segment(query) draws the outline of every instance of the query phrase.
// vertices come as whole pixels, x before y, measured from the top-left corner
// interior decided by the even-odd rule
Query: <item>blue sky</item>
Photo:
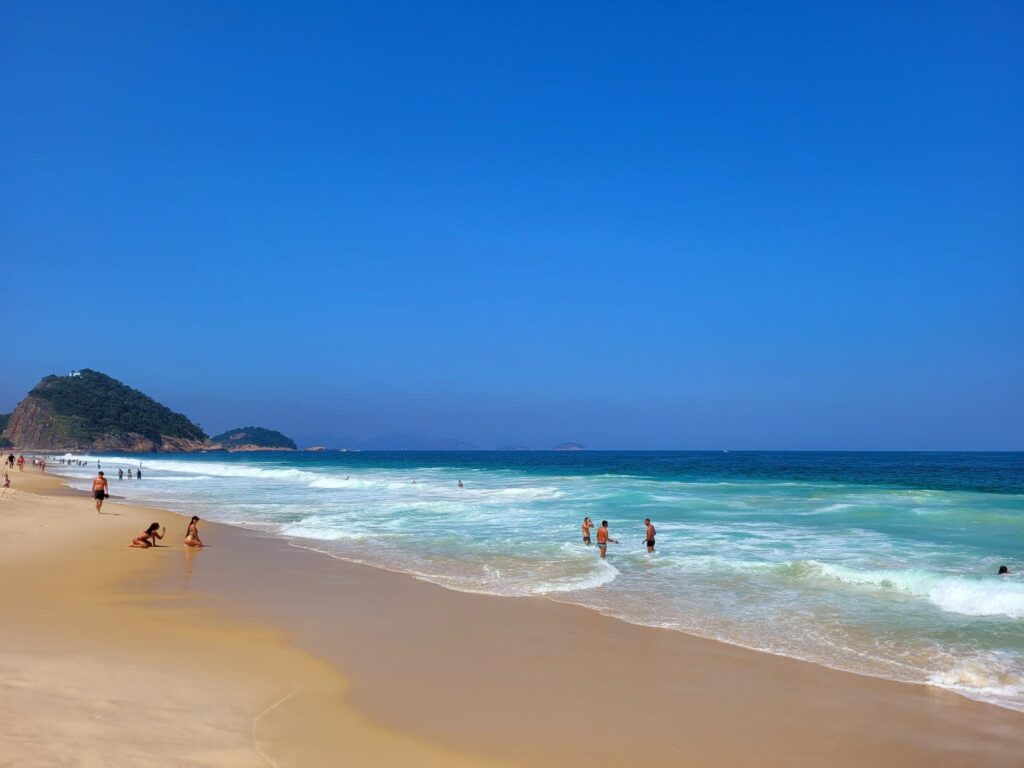
[[[210,431],[256,422],[297,436],[368,436],[395,430],[492,446],[514,441],[541,448],[567,439],[608,448],[1024,449],[1024,11],[1019,3],[516,3],[0,3],[0,244],[6,335],[0,371],[0,410],[9,410],[42,374],[85,366],[102,370],[189,414]]]

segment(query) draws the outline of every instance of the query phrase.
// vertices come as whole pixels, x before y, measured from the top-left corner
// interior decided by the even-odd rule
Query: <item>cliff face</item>
[[[136,452],[204,450],[211,446],[202,430],[180,414],[175,413],[143,394],[97,372],[85,370],[73,376],[63,377],[49,376],[44,378],[13,411],[2,434],[19,449],[52,451],[81,450]]]
[[[73,435],[76,418],[57,415],[51,403],[38,397],[28,396],[19,404],[11,415],[3,435],[16,447],[26,450],[57,451],[74,450],[115,451],[137,453],[162,451],[179,452],[196,452],[210,448],[208,441],[199,441],[186,438],[161,435],[158,441],[137,433],[106,434],[84,439]]]
[[[9,418],[3,434],[16,446],[30,448],[55,449],[61,441],[60,435],[64,430],[56,423],[52,405],[46,401],[29,396],[20,402]]]

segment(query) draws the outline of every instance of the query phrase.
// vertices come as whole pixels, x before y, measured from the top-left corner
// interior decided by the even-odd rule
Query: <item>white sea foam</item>
[[[149,457],[100,457],[104,469],[143,464],[143,482],[115,483],[119,496],[281,534],[294,544],[338,557],[407,573],[452,589],[498,595],[544,595],[640,623],[674,628],[850,670],[937,685],[1024,710],[1022,643],[1012,635],[1024,613],[1024,578],[997,579],[993,574],[1000,561],[1001,541],[1020,532],[1021,496],[910,491],[828,483],[746,482],[677,482],[619,475],[533,475],[509,469],[347,466],[328,462],[213,455],[192,459]],[[579,544],[579,522],[584,515],[611,520],[612,535],[623,541],[602,561],[594,548]],[[966,546],[960,528],[942,533],[941,526],[958,526],[962,515],[976,531],[1010,531]],[[644,516],[654,519],[659,531],[657,552],[649,557],[640,542]],[[85,489],[96,469],[96,456],[87,467],[56,467]]]
[[[543,583],[531,586],[526,590],[530,594],[542,595],[554,593],[571,592],[589,589],[594,589],[609,584],[614,581],[619,574],[619,570],[605,560],[598,559],[592,571],[583,575],[553,582]]]
[[[814,563],[815,568],[823,575],[847,583],[872,586],[927,599],[942,610],[970,616],[1006,616],[1012,618],[1024,618],[1024,584],[999,576],[975,579],[959,576],[950,576],[919,570],[883,570],[869,571],[822,563]]]

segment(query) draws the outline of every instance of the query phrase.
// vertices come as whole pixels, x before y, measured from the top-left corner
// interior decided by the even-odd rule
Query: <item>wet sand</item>
[[[64,496],[0,498],[0,607],[7,618],[0,639],[5,650],[0,740],[16,745],[15,755],[53,755],[52,760],[21,760],[10,765],[488,765],[489,761],[536,766],[619,765],[641,761],[654,766],[1018,766],[1024,750],[1024,716],[936,689],[862,677],[664,630],[633,626],[585,609],[538,598],[505,598],[457,593],[408,577],[334,559],[259,533],[203,523],[208,550],[189,552],[179,546],[186,522],[169,514],[109,502],[105,510],[123,515],[97,518],[87,497],[64,489]],[[125,546],[152,517],[178,531],[167,548],[141,552]],[[143,732],[154,722],[158,760],[120,746]],[[67,728],[29,717],[32,710],[60,713]],[[92,745],[94,762],[61,760],[80,753],[82,740]],[[11,545],[9,533],[39,528]]]

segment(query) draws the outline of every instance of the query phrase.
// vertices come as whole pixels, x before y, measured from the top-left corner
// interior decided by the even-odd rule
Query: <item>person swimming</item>
[[[187,533],[183,544],[187,547],[203,547],[205,546],[198,535],[197,522],[201,519],[197,516],[193,516],[187,528]]]
[[[464,486],[463,481],[459,480],[457,484],[457,487],[460,488],[464,488]]]
[[[997,575],[1004,576],[1012,575],[1007,565],[1003,565],[999,567]]]
[[[158,530],[161,525],[157,522],[153,522],[146,530],[132,541],[131,547],[142,548],[148,548],[156,546],[155,539],[162,539],[166,529],[164,528],[162,533]]]

